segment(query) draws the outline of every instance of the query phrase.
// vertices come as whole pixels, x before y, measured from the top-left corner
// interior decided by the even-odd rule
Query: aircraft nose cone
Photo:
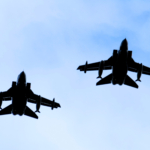
[[[20,75],[23,80],[27,79],[26,78],[25,72],[23,70]]]
[[[23,71],[19,74],[21,75],[25,75],[25,72]]]
[[[126,39],[126,37],[122,42],[120,46],[120,50],[126,50],[124,51],[128,50],[128,43]]]
[[[127,40],[126,37],[123,41],[124,44],[127,44]]]
[[[20,74],[20,77],[23,79],[25,79],[25,75],[26,76],[24,71],[23,70]]]
[[[24,71],[22,71],[19,75],[17,81],[18,84],[22,84],[26,83],[26,76]]]

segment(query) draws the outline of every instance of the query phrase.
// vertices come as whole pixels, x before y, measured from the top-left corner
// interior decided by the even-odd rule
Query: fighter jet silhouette
[[[99,85],[112,83],[113,85],[117,84],[121,85],[123,84],[137,88],[138,88],[138,86],[127,74],[128,71],[136,72],[137,74],[137,80],[135,81],[140,81],[141,74],[145,74],[150,75],[150,68],[143,65],[135,62],[132,57],[132,51],[128,51],[128,44],[126,39],[124,39],[121,44],[119,50],[113,50],[113,55],[107,60],[102,61],[94,63],[88,64],[87,61],[85,65],[78,66],[80,67],[76,68],[81,71],[85,71],[83,72],[86,73],[86,71],[91,71],[98,70],[98,77],[96,78],[100,78],[102,79],[95,84],[98,85]],[[107,76],[103,78],[101,77],[103,70],[110,70],[108,69],[112,69],[112,73]]]
[[[54,101],[49,100],[38,95],[34,94],[30,88],[31,83],[26,83],[26,76],[24,72],[24,71],[20,73],[17,80],[17,83],[13,81],[12,83],[12,87],[6,91],[0,93],[0,108],[1,110],[2,101],[7,101],[11,100],[12,102],[12,104],[11,104],[5,108],[0,111],[0,115],[11,114],[11,113],[14,115],[19,114],[21,117],[23,114],[37,119],[38,119],[38,116],[26,105],[27,103],[28,102],[36,104],[36,111],[34,112],[39,112],[40,107],[41,105],[51,107],[52,109],[55,108],[60,107],[60,104],[55,102],[55,99],[52,100]]]

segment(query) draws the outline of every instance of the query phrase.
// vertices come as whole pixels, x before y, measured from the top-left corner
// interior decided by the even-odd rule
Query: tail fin
[[[12,108],[12,104],[10,104],[10,105],[6,107],[0,111],[0,115],[2,115],[11,114]]]
[[[107,84],[111,83],[112,77],[112,73],[110,74],[104,78],[103,78],[99,81],[95,84],[97,85]]]
[[[30,108],[26,106],[25,112],[24,115],[35,118],[36,119],[38,119],[38,117]]]
[[[137,88],[138,88],[138,85],[134,82],[136,81],[133,81],[127,74],[126,77],[124,84],[130,86]]]

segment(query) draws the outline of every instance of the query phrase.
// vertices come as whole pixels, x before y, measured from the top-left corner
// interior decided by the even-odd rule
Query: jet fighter
[[[6,91],[0,93],[0,109],[2,109],[0,112],[0,115],[11,114],[15,115],[19,114],[21,117],[23,114],[28,116],[31,117],[38,119],[38,116],[27,106],[27,102],[33,103],[36,104],[36,111],[34,112],[40,112],[39,110],[41,105],[51,107],[51,109],[61,107],[60,104],[55,102],[55,99],[53,99],[53,101],[47,99],[38,95],[34,94],[30,87],[31,83],[26,83],[26,76],[24,72],[24,71],[20,73],[18,77],[17,82],[13,81],[12,83],[12,87]],[[2,101],[9,101],[11,100],[12,102],[13,103],[3,109],[1,107],[2,103]]]
[[[124,39],[121,44],[119,50],[113,50],[113,54],[108,60],[104,60],[102,61],[89,64],[88,64],[87,60],[85,65],[82,65],[77,68],[78,70],[83,71],[86,73],[86,71],[91,71],[98,70],[98,77],[96,78],[101,78],[101,80],[96,83],[96,85],[100,85],[112,83],[113,85],[117,84],[121,85],[123,84],[136,88],[138,88],[138,86],[135,81],[133,81],[127,74],[128,71],[136,72],[137,74],[137,79],[136,81],[142,81],[140,80],[141,74],[143,74],[150,75],[150,68],[145,66],[141,63],[138,63],[133,60],[132,55],[132,51],[129,51],[128,48],[128,43],[126,39]],[[103,78],[101,77],[103,72],[103,70],[109,70],[112,69],[112,73],[107,76]]]

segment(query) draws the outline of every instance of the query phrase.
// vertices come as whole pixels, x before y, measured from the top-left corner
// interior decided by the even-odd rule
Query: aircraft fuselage
[[[22,72],[21,73],[18,77],[18,79],[16,87],[15,87],[13,92],[14,94],[12,98],[12,112],[14,115],[19,114],[19,115],[23,115],[26,107],[27,102],[26,87],[26,79],[25,74],[26,73]]]
[[[127,44],[126,38],[122,43],[120,47],[120,49],[117,54],[117,58],[115,62],[114,61],[113,70],[112,83],[115,84],[117,84],[122,85],[124,82],[127,74],[128,68],[128,62],[127,64],[128,58],[127,59],[128,55]]]

